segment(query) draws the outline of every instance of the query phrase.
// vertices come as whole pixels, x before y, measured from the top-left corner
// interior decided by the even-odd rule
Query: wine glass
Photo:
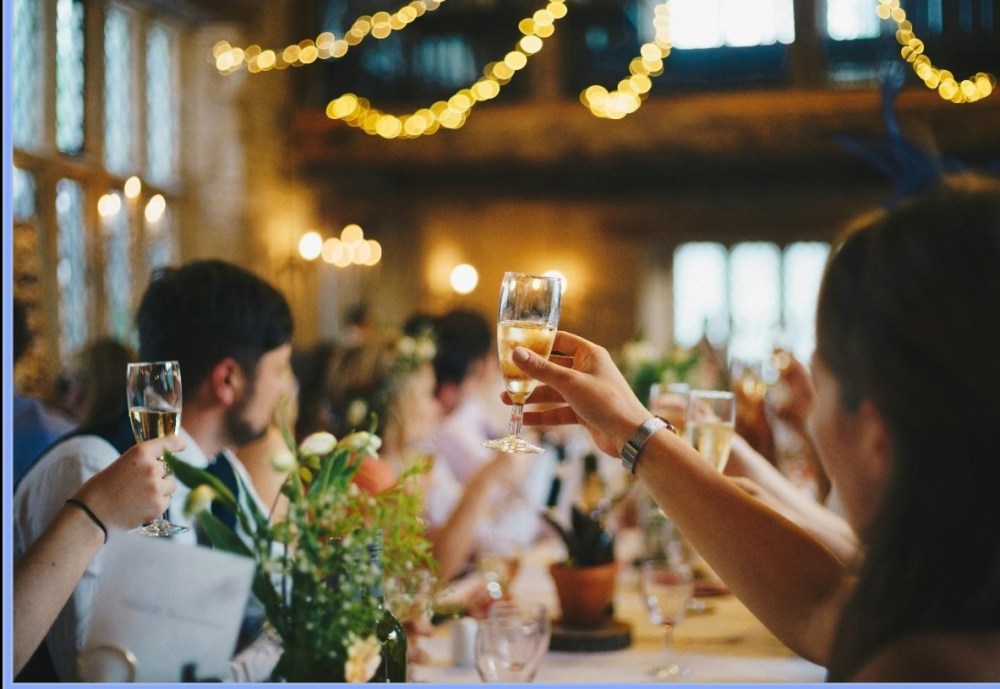
[[[498,350],[501,368],[507,392],[512,402],[511,417],[508,435],[502,438],[484,441],[483,445],[488,448],[510,453],[541,453],[543,449],[520,438],[523,416],[523,405],[537,383],[520,369],[511,357],[516,346],[525,347],[544,357],[548,357],[552,349],[558,323],[561,297],[561,278],[506,272],[502,281],[498,319]]]
[[[520,545],[513,539],[499,537],[482,539],[476,558],[478,569],[485,583],[490,596],[494,600],[501,600],[506,594],[519,569],[520,559]]]
[[[523,610],[516,607],[502,606],[479,622],[475,647],[475,660],[477,669],[483,682],[530,682],[534,677],[548,646],[550,631],[547,610],[542,606]]]
[[[432,616],[433,598],[437,583],[432,571],[420,567],[388,578],[384,582],[384,594],[386,603],[393,614],[402,624],[425,622],[429,622]]]
[[[507,600],[495,602],[489,609],[487,617],[512,619],[539,624],[541,631],[542,638],[537,651],[537,655],[533,662],[532,677],[535,674],[549,648],[551,636],[551,623],[549,611],[546,605],[539,603],[519,603],[512,601]]]
[[[664,662],[650,669],[650,674],[661,680],[668,681],[690,676],[690,669],[679,665],[673,661],[673,629],[683,618],[694,592],[694,580],[691,568],[683,559],[674,553],[674,557],[644,562],[641,566],[640,579],[641,592],[649,615],[652,622],[664,627]]]
[[[710,390],[692,390],[689,395],[688,409],[685,427],[687,438],[694,448],[721,472],[728,461],[735,423],[735,398],[733,392]]]
[[[180,367],[177,361],[130,363],[127,367],[127,396],[130,421],[137,442],[178,433],[180,427],[182,396]],[[188,531],[187,527],[171,524],[165,516],[139,528],[138,532],[145,536],[167,537]],[[164,461],[165,470],[169,474],[170,470]]]

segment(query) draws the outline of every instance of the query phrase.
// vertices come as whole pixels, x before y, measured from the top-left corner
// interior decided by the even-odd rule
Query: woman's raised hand
[[[513,359],[520,368],[541,383],[528,399],[529,404],[552,404],[549,407],[525,412],[524,423],[528,425],[558,425],[580,423],[586,427],[602,451],[612,456],[618,456],[625,442],[640,424],[650,417],[650,413],[634,394],[606,349],[568,332],[559,331],[556,336],[553,350],[563,355],[547,360],[524,348],[515,348]]]

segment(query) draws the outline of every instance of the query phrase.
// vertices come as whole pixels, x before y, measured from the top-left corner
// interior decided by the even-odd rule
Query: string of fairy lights
[[[434,134],[442,128],[457,129],[463,126],[476,104],[496,97],[504,86],[542,49],[545,40],[554,34],[556,23],[567,15],[566,0],[547,0],[544,8],[519,22],[518,27],[522,35],[515,46],[501,59],[487,64],[478,80],[455,93],[449,98],[405,114],[391,114],[373,106],[368,100],[353,93],[345,93],[330,101],[326,108],[326,116],[385,139],[408,139]],[[359,17],[341,38],[328,31],[278,50],[253,45],[243,48],[233,46],[227,41],[219,41],[212,49],[216,67],[221,74],[231,74],[244,69],[252,74],[308,65],[320,60],[339,59],[367,38],[384,39],[394,31],[402,30],[415,20],[439,8],[446,0],[414,0],[392,13],[384,11]],[[654,39],[641,46],[639,53],[628,65],[629,74],[621,79],[612,91],[598,84],[586,87],[580,94],[581,103],[597,118],[621,119],[637,111],[652,89],[652,79],[662,74],[672,47],[669,35],[669,0],[653,7]],[[980,72],[959,82],[949,70],[936,67],[925,53],[925,44],[915,33],[899,0],[877,0],[876,13],[883,20],[897,23],[896,38],[901,47],[901,55],[927,87],[938,92],[941,98],[957,104],[974,102],[990,96],[996,89],[998,79],[990,73]]]

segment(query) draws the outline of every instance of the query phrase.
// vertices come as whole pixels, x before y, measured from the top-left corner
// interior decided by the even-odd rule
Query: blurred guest
[[[499,436],[504,429],[494,428],[485,401],[485,393],[495,393],[500,373],[493,331],[489,321],[475,311],[453,310],[433,322],[433,330],[437,351],[433,361],[436,384],[435,394],[445,416],[434,434],[434,444],[437,454],[448,463],[456,478],[464,484],[482,466],[496,456],[495,452],[482,446],[482,441]]]
[[[263,280],[241,268],[218,260],[201,260],[175,268],[159,269],[153,276],[135,315],[139,336],[139,356],[146,361],[179,360],[184,380],[183,420],[180,433],[187,446],[178,456],[190,464],[206,469],[225,446],[246,443],[265,434],[276,404],[288,391],[292,325],[291,311],[283,296]],[[106,467],[135,442],[127,413],[86,426],[48,450],[25,474],[14,495],[14,557],[18,560],[52,523],[64,503],[89,478]],[[88,567],[70,600],[62,610],[32,662],[30,675],[21,680],[72,680],[102,566],[102,553],[98,553]],[[193,529],[170,538],[176,545],[195,545],[197,532]],[[171,522],[190,527],[195,525],[177,508],[167,517]],[[190,490],[181,484],[177,488],[177,505],[183,505]]]
[[[21,394],[15,389],[13,393],[13,477],[16,484],[38,456],[56,440],[73,429],[76,425],[73,420],[45,404],[40,400]],[[32,337],[28,324],[25,306],[15,298],[13,314],[13,361],[15,368],[31,345]]]
[[[634,471],[669,516],[724,581],[775,634],[800,655],[828,666],[830,681],[995,682],[1000,676],[1000,502],[994,497],[1000,478],[997,446],[1000,330],[988,319],[1000,309],[1000,183],[954,178],[888,211],[861,219],[831,256],[820,290],[817,312],[817,347],[812,363],[817,399],[810,421],[822,461],[841,497],[849,523],[864,545],[858,565],[846,563],[803,530],[748,495],[702,460],[689,445],[663,428],[650,432],[633,463]],[[554,347],[573,358],[572,369],[554,364],[521,347],[513,355],[525,372],[546,384],[535,390],[534,401],[556,403],[545,410],[525,413],[525,423],[584,423],[604,450],[616,453],[651,418],[603,349],[569,333],[558,333]],[[959,343],[955,334],[969,332],[970,323],[980,327]]]
[[[434,395],[433,344],[425,338],[402,337],[374,340],[363,346],[343,349],[336,355],[330,378],[329,395],[336,422],[330,430],[338,437],[367,426],[370,413],[374,413],[378,420],[377,432],[383,439],[379,462],[396,477],[416,462],[431,462],[430,470],[424,477],[424,508],[440,578],[447,581],[465,566],[474,547],[477,523],[488,507],[494,490],[502,490],[519,476],[516,461],[509,455],[485,464],[464,487],[457,481],[446,462],[438,461],[428,450],[428,444],[441,416],[441,408]]]
[[[296,411],[293,424],[295,438],[298,442],[310,433],[331,428],[334,422],[334,418],[328,395],[331,368],[336,352],[337,345],[329,341],[322,341],[308,348],[297,350],[293,353],[292,362],[293,373],[298,385],[298,392],[294,404]]]
[[[74,353],[71,363],[64,375],[65,388],[62,403],[63,407],[82,424],[92,423],[121,413],[124,409],[125,399],[122,393],[122,381],[128,363],[136,361],[136,354],[130,347],[111,337],[98,337]]]
[[[345,331],[340,343],[347,346],[354,346],[364,343],[373,335],[375,330],[368,305],[364,303],[358,303],[346,311],[345,318]]]

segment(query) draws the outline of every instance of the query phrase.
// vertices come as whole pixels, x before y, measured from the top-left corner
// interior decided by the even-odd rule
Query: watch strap
[[[636,463],[641,452],[652,435],[665,428],[676,434],[676,429],[669,421],[658,416],[653,416],[638,426],[622,448],[621,454],[623,467],[634,475]]]

